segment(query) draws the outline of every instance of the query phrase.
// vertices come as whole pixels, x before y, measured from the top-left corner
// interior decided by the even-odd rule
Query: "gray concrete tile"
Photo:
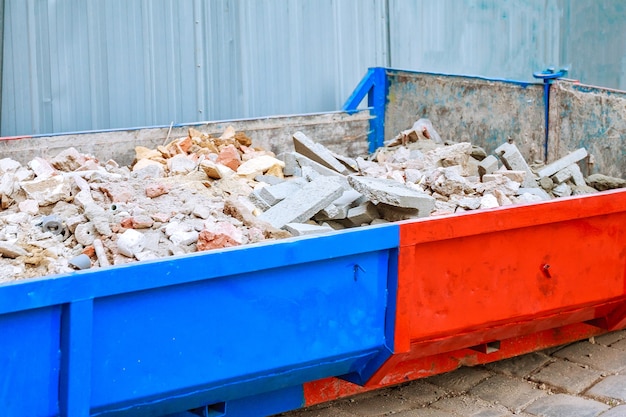
[[[620,330],[616,331],[610,332],[600,336],[596,336],[594,339],[596,343],[606,346],[609,346],[618,341],[626,338],[626,330]]]
[[[479,367],[462,367],[454,371],[434,376],[427,379],[428,382],[443,388],[450,392],[461,393],[466,391],[473,387],[481,381],[491,376],[493,374],[486,369]]]
[[[449,391],[443,388],[430,383],[428,380],[418,380],[410,383],[395,387],[391,391],[394,396],[401,398],[410,403],[412,407],[417,407],[429,404],[443,397],[449,393]]]
[[[352,417],[358,417],[356,414],[350,413],[342,410],[336,406],[322,407],[315,406],[305,409],[295,410],[291,412],[283,413],[276,416],[285,417]]]
[[[605,378],[588,390],[586,394],[592,396],[596,397],[611,398],[626,402],[626,375],[612,375]]]
[[[611,344],[611,348],[613,348],[621,350],[626,351],[626,339],[621,339],[623,340],[620,340]]]
[[[586,369],[578,364],[561,360],[557,360],[531,376],[531,380],[540,383],[544,383],[550,386],[558,388],[572,394],[577,394],[583,391],[592,385],[601,378],[602,372],[594,369]]]
[[[395,417],[463,417],[456,413],[440,410],[428,408],[418,408],[414,409],[405,411],[392,415]]]
[[[433,408],[456,413],[466,417],[507,417],[511,414],[504,406],[497,404],[493,404],[475,397],[465,395],[456,397],[442,399],[430,405]]]
[[[362,417],[368,417],[383,416],[387,414],[396,413],[411,409],[411,403],[402,398],[395,397],[386,392],[368,397],[357,397],[352,401],[342,402],[337,405],[340,410]]]
[[[617,372],[626,369],[626,351],[597,344],[592,344],[587,341],[583,341],[568,346],[563,349],[556,352],[554,356],[566,359],[570,361],[588,365],[596,369],[611,372]]]
[[[516,379],[501,375],[496,375],[484,381],[468,391],[469,394],[480,398],[486,401],[497,404],[498,403],[503,405],[515,413],[518,413],[540,397],[546,395],[546,392],[535,388],[534,385],[522,379]]]
[[[609,410],[600,415],[600,417],[622,417],[626,416],[626,405],[620,405]]]
[[[538,352],[531,353],[496,362],[490,363],[485,365],[486,368],[493,371],[507,375],[513,376],[526,377],[536,370],[540,368],[550,361],[550,357],[543,353]]]
[[[526,412],[532,415],[543,417],[595,417],[599,415],[610,408],[608,405],[592,400],[573,396],[565,394],[556,394],[542,397],[526,408]]]

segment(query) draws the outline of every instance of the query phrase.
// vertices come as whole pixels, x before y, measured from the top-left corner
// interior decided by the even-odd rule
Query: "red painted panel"
[[[304,384],[305,406],[326,402],[434,375],[454,370],[462,366],[472,366],[491,362],[517,356],[522,354],[568,343],[605,333],[603,329],[585,323],[579,323],[500,341],[500,348],[497,352],[487,354],[468,349],[462,349],[434,354],[426,357],[412,358],[410,353],[394,355],[385,363],[380,372],[371,381],[375,379],[377,383],[369,383],[364,387],[336,378],[328,378]]]
[[[497,209],[402,224],[400,256],[396,344],[397,352],[405,352],[414,341],[435,339],[482,329],[509,322],[533,322],[541,329],[547,327],[540,319],[560,313],[565,321],[568,312],[622,298],[626,295],[625,271],[626,257],[626,191],[619,191],[544,203]]]

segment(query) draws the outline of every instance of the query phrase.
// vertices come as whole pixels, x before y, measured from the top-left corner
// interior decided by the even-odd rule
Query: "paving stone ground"
[[[626,417],[626,329],[598,337],[481,366],[462,368],[452,372],[336,401],[282,414],[281,417],[378,417],[382,416],[409,417]],[[432,386],[433,395],[424,396],[424,385]]]

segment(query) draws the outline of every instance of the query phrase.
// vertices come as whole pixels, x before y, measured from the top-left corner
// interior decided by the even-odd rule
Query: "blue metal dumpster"
[[[4,338],[0,350],[2,367],[0,399],[4,416],[161,415],[211,404],[214,410],[227,409],[229,400],[286,388],[321,377],[354,373],[366,378],[389,356],[388,333],[393,290],[396,280],[396,261],[399,232],[395,225],[310,238],[296,239],[154,261],[26,281],[0,287],[0,328]],[[303,403],[296,395],[296,403],[281,406],[294,409]]]

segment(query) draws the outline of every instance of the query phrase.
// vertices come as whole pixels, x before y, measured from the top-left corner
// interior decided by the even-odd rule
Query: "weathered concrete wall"
[[[508,139],[512,139],[529,162],[543,158],[543,146],[545,135],[543,96],[543,87],[538,85],[501,81],[494,81],[478,78],[406,72],[401,71],[389,73],[391,80],[388,95],[388,104],[385,120],[385,139],[390,139],[400,131],[410,128],[418,118],[429,118],[444,140],[467,141],[483,147],[489,153]]]
[[[563,81],[559,81],[551,87],[549,151],[549,160],[555,160],[573,150],[582,147],[586,148],[591,156],[585,174],[600,173],[607,175],[624,178],[626,174],[626,93],[620,91],[604,89]]]
[[[202,124],[171,128],[166,127],[104,132],[84,133],[11,140],[0,140],[0,155],[14,159],[24,164],[38,156],[46,158],[52,157],[68,147],[74,147],[81,152],[91,154],[102,160],[112,159],[122,165],[131,165],[135,154],[134,149],[137,145],[153,148],[173,139],[186,136],[189,127],[218,137],[230,124],[238,131],[246,133],[252,140],[254,146],[278,153],[294,150],[291,138],[296,131],[301,131],[314,140],[341,154],[352,155],[366,155],[368,147],[367,137],[370,117],[369,111],[365,110],[351,115],[341,112],[305,115],[273,117],[255,119],[209,122]]]

